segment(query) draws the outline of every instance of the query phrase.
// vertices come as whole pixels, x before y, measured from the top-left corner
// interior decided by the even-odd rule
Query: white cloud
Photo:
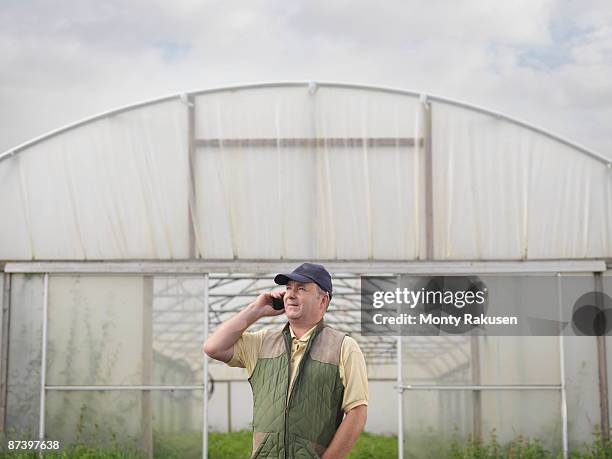
[[[429,92],[478,104],[541,125],[612,156],[612,140],[607,132],[612,96],[608,81],[612,81],[612,9],[607,1],[567,2],[562,0],[499,2],[480,0],[451,3],[439,0],[367,2],[363,0],[292,2],[257,0],[247,3],[188,0],[175,2],[142,0],[98,2],[72,0],[53,5],[41,1],[4,1],[0,7],[0,151],[43,132],[97,112],[136,101],[183,90],[261,80],[315,79],[388,85]]]

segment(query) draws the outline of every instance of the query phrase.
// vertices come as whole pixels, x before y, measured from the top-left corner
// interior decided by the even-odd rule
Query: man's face
[[[315,324],[321,320],[325,312],[327,301],[327,295],[321,293],[318,287],[315,283],[302,283],[294,281],[288,281],[286,288],[286,293],[284,297],[285,313],[289,320],[299,322],[306,324]]]

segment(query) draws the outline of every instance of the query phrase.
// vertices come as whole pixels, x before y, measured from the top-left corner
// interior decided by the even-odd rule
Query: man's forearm
[[[232,358],[233,352],[233,346],[247,328],[260,318],[260,314],[255,306],[252,302],[251,304],[220,325],[208,339],[203,347],[203,351],[212,358],[226,362]]]
[[[322,459],[340,459],[345,457],[353,447],[365,425],[367,417],[367,405],[359,405],[348,412],[336,432],[329,446],[322,456]]]

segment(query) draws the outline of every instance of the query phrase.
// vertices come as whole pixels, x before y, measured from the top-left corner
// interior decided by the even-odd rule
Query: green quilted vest
[[[289,366],[291,355],[291,337],[288,324],[281,330],[266,333],[257,363],[249,380],[253,391],[253,458],[281,458],[285,459],[310,458],[318,458],[329,445],[343,418],[342,404],[344,389],[339,373],[340,350],[345,334],[326,326],[322,320],[311,336],[302,357],[291,393],[287,401],[290,375]]]

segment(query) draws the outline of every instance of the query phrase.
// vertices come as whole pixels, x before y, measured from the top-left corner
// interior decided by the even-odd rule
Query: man
[[[321,264],[304,263],[290,273],[277,275],[274,280],[278,285],[286,285],[286,292],[261,293],[255,301],[217,328],[204,345],[203,351],[211,357],[233,366],[246,368],[253,393],[253,458],[314,458],[333,459],[345,457],[353,446],[364,427],[367,415],[367,375],[364,357],[354,339],[326,325],[323,318],[332,296],[332,282],[330,274]],[[289,323],[281,330],[263,330],[253,333],[245,333],[246,329],[262,317],[279,315],[285,313]],[[273,297],[283,299],[284,310],[275,310],[272,305]]]

